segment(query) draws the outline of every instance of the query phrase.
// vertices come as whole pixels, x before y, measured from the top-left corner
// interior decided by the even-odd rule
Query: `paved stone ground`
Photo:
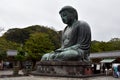
[[[12,75],[13,74],[13,70],[1,70],[0,73],[0,75]],[[19,74],[23,74],[21,70],[20,69]]]
[[[56,77],[51,77],[39,76],[35,76],[29,75],[31,76],[17,77],[8,77],[0,78],[0,80],[120,80],[120,78],[115,78],[111,76],[101,76],[97,77],[83,78],[70,78]],[[14,73],[10,70],[6,70],[8,71],[0,71],[0,75],[8,75]],[[22,74],[22,71],[20,71],[19,74]]]
[[[36,76],[29,76],[25,77],[16,77],[4,78],[0,78],[0,80],[120,80],[120,78],[113,78],[112,76],[102,77],[104,76],[100,77],[96,77],[86,78],[69,78],[55,77],[50,77]]]

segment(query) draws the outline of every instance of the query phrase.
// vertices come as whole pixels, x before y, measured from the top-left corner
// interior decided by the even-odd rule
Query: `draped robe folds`
[[[54,57],[58,56],[63,52],[68,51],[66,50],[70,51],[73,50],[77,52],[78,54],[79,55],[75,58],[79,58],[76,60],[89,61],[90,50],[91,36],[91,31],[89,26],[86,22],[82,21],[77,21],[75,22],[74,22],[72,26],[68,27],[70,26],[66,26],[62,34],[62,44],[60,49],[64,49],[63,50],[62,52],[56,52],[56,51],[51,54],[51,53],[45,55],[47,55],[47,59],[49,60],[53,59],[52,60],[58,59]],[[69,54],[67,59],[69,60],[68,57],[69,59]],[[70,54],[74,56],[74,54],[71,52],[73,54]],[[65,53],[61,55],[65,56],[63,55],[67,53]],[[63,58],[62,60],[67,60]],[[71,55],[70,57],[72,58]],[[49,58],[48,56],[49,54]],[[51,56],[53,57],[50,57]]]

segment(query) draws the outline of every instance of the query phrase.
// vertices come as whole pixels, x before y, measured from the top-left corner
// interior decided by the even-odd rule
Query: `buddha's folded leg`
[[[49,60],[49,56],[52,54],[49,53],[47,53],[43,55],[41,59],[41,61],[44,61]]]
[[[42,56],[41,61],[50,61],[54,60],[54,59],[58,54],[59,53],[52,52],[51,53],[47,53]]]
[[[64,51],[57,55],[54,59],[54,60],[65,61],[75,61],[82,60],[83,52],[79,53],[77,52],[79,51],[73,50],[67,50],[65,51]]]

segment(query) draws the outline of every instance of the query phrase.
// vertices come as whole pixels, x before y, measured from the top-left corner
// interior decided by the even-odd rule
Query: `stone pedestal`
[[[87,76],[92,74],[91,67],[90,63],[81,62],[77,61],[40,61],[42,62],[38,62],[36,65],[36,71],[34,71],[30,74],[44,76],[72,76],[74,77],[85,76],[83,75]]]

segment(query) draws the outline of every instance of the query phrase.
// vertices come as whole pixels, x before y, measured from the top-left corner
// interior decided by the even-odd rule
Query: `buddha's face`
[[[72,22],[74,18],[72,17],[74,17],[73,13],[68,12],[70,11],[65,10],[61,12],[60,15],[62,19],[63,23],[67,24],[71,24],[71,22]]]

